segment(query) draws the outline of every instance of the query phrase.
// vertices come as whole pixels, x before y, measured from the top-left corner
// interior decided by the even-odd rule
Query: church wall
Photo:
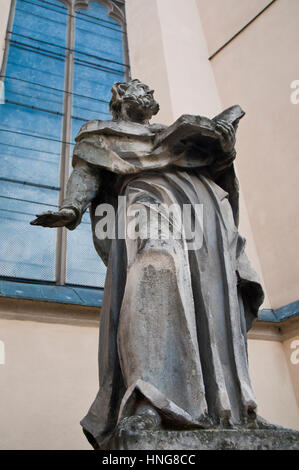
[[[223,15],[223,0],[187,0],[126,0],[128,31],[132,76],[148,82],[155,90],[162,109],[155,121],[170,123],[182,113],[197,113],[212,116],[225,107],[239,101],[247,113],[238,130],[238,172],[244,197],[241,197],[241,231],[248,239],[248,254],[255,267],[264,278],[270,299],[266,301],[265,307],[279,307],[298,298],[296,289],[297,269],[294,251],[298,239],[295,217],[296,167],[295,154],[299,105],[290,105],[290,80],[296,79],[295,61],[297,44],[293,43],[294,29],[292,18],[298,16],[298,3],[291,0],[279,0],[258,21],[263,23],[257,28],[258,22],[237,38],[210,62],[207,57],[233,33],[268,3],[262,0],[242,0],[244,8],[240,8],[240,0],[224,0],[233,7],[234,15]],[[5,363],[0,365],[0,449],[90,449],[79,424],[98,389],[97,371],[98,327],[1,318],[0,323],[0,338],[5,348]],[[282,342],[258,339],[249,339],[249,356],[251,375],[261,415],[275,423],[299,429],[298,405],[299,395],[298,366],[290,361],[291,343],[299,338],[295,336]],[[0,0],[0,56],[3,48],[9,1]],[[44,317],[45,312],[38,305],[35,310],[35,316]],[[67,308],[60,305],[60,313],[62,318]],[[223,22],[215,29],[214,20]],[[286,162],[282,167],[281,154]],[[207,8],[202,15],[202,4]],[[182,29],[182,24],[188,24],[188,28]],[[175,37],[171,24],[175,24]],[[177,32],[183,30],[179,39]],[[285,54],[286,42],[289,50]]]
[[[283,342],[283,346],[286,359],[289,369],[294,388],[298,406],[299,408],[299,334],[295,335]]]
[[[145,0],[130,0],[126,2],[126,12],[128,36],[129,51],[131,71],[132,78],[137,78],[149,84],[155,91],[155,97],[160,105],[160,110],[158,116],[154,116],[152,122],[161,122],[169,125],[174,119],[169,86],[169,80],[166,67],[165,57],[161,48],[163,49],[160,23],[157,4],[155,0],[151,1]]]
[[[98,368],[97,363],[98,331],[96,327],[79,326],[4,319],[0,319],[0,339],[5,345],[5,363],[0,365],[0,449],[90,449],[79,423],[88,410],[98,390]]]
[[[286,352],[282,342],[256,339],[249,339],[248,344],[250,375],[253,387],[258,403],[258,414],[272,423],[296,429],[299,429],[299,409],[296,399],[294,385],[291,375],[289,366],[290,360],[289,356]],[[298,370],[299,364],[294,372],[298,374]]]
[[[98,343],[98,326],[83,326],[70,314],[65,313],[65,306],[57,304],[54,309],[64,323],[50,323],[45,317],[54,313],[45,307],[38,312],[38,304],[30,310],[19,301],[10,306],[6,301],[6,306],[2,305],[0,311],[0,339],[5,348],[5,363],[0,365],[0,449],[88,449],[89,445],[84,436],[79,423],[97,393],[98,385],[97,359]],[[249,360],[251,377],[259,408],[259,414],[273,423],[299,429],[299,413],[295,393],[295,385],[298,393],[298,364],[292,372],[290,366],[290,343],[299,336],[281,342],[277,340],[249,339]],[[38,321],[26,320],[25,314],[34,315]],[[22,315],[23,320],[16,320],[18,313]],[[84,318],[86,313],[83,309],[80,317]]]
[[[196,0],[208,47],[209,55],[211,55],[217,50],[238,31],[253,18],[270,3],[270,0],[211,0],[208,2],[205,0]]]
[[[299,2],[291,0],[277,0],[268,8],[222,50],[210,60],[223,106],[225,107],[235,102],[239,102],[247,113],[239,127],[237,146],[238,154],[237,167],[266,287],[272,308],[278,308],[298,299],[298,286],[299,266],[298,257],[294,256],[299,237],[298,200],[298,175],[299,171],[298,144],[299,104],[291,103],[292,82],[299,79],[298,72],[299,59],[298,54],[299,30],[298,26]],[[211,54],[240,28],[264,6],[264,1],[245,2],[212,0],[208,2],[197,0],[203,26]],[[230,15],[223,15],[221,3],[226,5]],[[242,8],[237,5],[242,3]]]
[[[128,27],[128,37],[132,77],[138,77],[142,79],[156,90],[157,99],[160,103],[161,110],[154,120],[168,124],[172,122],[182,114],[200,114],[211,117],[220,112],[223,108],[214,77],[212,67],[208,59],[208,51],[195,0],[184,2],[177,0],[126,0],[126,11]],[[240,206],[240,230],[247,240],[247,251],[254,267],[263,281],[263,276],[256,250],[246,206],[241,187]],[[149,28],[155,45],[154,49],[149,42],[147,28]],[[263,307],[270,309],[271,305],[267,293]],[[165,83],[168,83],[167,95],[164,94]],[[177,31],[181,32],[180,38],[177,37]],[[162,109],[166,103],[166,109]],[[169,106],[170,99],[171,110]]]

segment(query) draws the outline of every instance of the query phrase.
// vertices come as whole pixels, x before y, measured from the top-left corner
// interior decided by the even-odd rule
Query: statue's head
[[[141,123],[148,123],[152,116],[158,113],[159,109],[159,105],[155,100],[153,96],[154,90],[151,89],[146,85],[137,79],[134,79],[127,82],[116,82],[112,88],[112,98],[110,102],[110,111],[114,120],[126,120]]]

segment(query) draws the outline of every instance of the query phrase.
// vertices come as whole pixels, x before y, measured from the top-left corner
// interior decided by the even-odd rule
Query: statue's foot
[[[119,425],[119,430],[122,431],[137,433],[141,431],[152,431],[161,428],[161,418],[159,414],[154,407],[148,404],[147,405],[143,405],[138,408],[135,415],[129,417],[123,418]]]
[[[251,429],[270,430],[282,430],[287,429],[283,427],[278,425],[272,424],[265,419],[258,415],[257,415],[252,419],[247,421],[246,429]]]
[[[234,427],[232,420],[231,413],[229,410],[225,410],[227,411],[223,411],[221,417],[220,415],[220,420],[219,424],[220,428],[225,429],[230,429]]]
[[[256,423],[256,429],[263,429],[268,430],[266,429],[273,430],[281,430],[286,429],[283,427],[278,425],[272,424],[265,419],[260,416],[257,416],[255,421]]]

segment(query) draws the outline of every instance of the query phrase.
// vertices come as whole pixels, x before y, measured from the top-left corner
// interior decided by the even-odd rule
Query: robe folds
[[[95,248],[107,266],[107,270],[100,324],[99,357],[99,391],[88,413],[81,422],[86,436],[95,448],[103,448],[122,418],[133,414],[138,400],[145,398],[160,412],[164,426],[174,428],[244,425],[256,412],[256,403],[249,378],[246,333],[257,317],[258,309],[263,300],[263,292],[256,274],[250,266],[244,250],[245,241],[238,232],[237,184],[232,164],[218,173],[213,170],[221,156],[198,151],[190,157],[190,152],[173,153],[171,149],[162,145],[154,147],[155,136],[164,128],[158,125],[144,125],[120,121],[92,121],[81,128],[74,151],[73,162],[74,169],[83,162],[88,166],[90,178],[97,174],[98,184],[93,191],[90,210]],[[96,235],[96,208],[99,203],[111,203],[115,209],[117,219],[124,217],[123,211],[138,204],[148,216],[155,206],[161,212],[160,234],[171,225],[173,232],[180,232],[177,238],[155,238],[133,239],[117,237],[111,240],[100,240]],[[202,244],[190,250],[184,228],[176,223],[175,217],[163,212],[163,205],[203,205],[203,218],[200,223],[196,210],[192,212],[193,223],[199,222],[202,232]],[[80,221],[86,205],[74,195],[69,195],[63,206],[76,209],[77,221],[68,228],[73,229]],[[119,195],[126,197],[126,207],[117,204]]]

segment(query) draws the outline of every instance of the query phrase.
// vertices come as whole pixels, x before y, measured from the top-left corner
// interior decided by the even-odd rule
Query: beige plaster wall
[[[2,319],[0,321],[0,340],[5,344],[5,364],[0,365],[0,449],[90,449],[89,445],[82,432],[79,422],[95,397],[98,388],[97,374],[98,328],[92,327]],[[289,367],[289,345],[275,341],[249,340],[249,359],[251,376],[259,407],[259,414],[274,423],[299,429],[299,412]],[[298,364],[294,374],[298,376]]]
[[[171,103],[169,86],[162,40],[160,24],[156,0],[126,0],[126,13],[128,36],[129,53],[132,78],[137,78],[149,84],[155,91],[155,96],[160,105],[160,110],[158,116],[153,118],[153,122],[171,123],[173,119],[173,112]]]
[[[285,354],[284,347],[282,343],[278,341],[267,341],[250,339],[248,343],[250,374],[251,379],[258,403],[258,414],[272,423],[299,430],[299,410],[293,385],[289,367],[289,356]],[[296,372],[298,375],[298,364]]]
[[[208,61],[208,51],[195,0],[184,2],[180,0],[155,0],[157,4],[161,29],[162,43],[166,66],[174,120],[184,113],[199,114],[212,117],[221,111],[221,104],[212,69]]]
[[[196,0],[200,13],[201,20],[203,25],[208,46],[209,54],[211,55],[223,45],[227,41],[250,21],[254,17],[270,3],[270,0]]]
[[[98,338],[98,328],[0,319],[0,339],[5,344],[5,364],[0,365],[0,449],[91,449],[82,432],[79,422],[88,410],[98,390],[97,354]]]
[[[299,236],[298,190],[298,178],[299,170],[298,145],[299,105],[292,104],[290,100],[291,90],[290,85],[293,80],[298,79],[299,61],[298,51],[299,35],[298,21],[299,13],[299,2],[291,0],[278,0],[217,55],[211,61],[222,103],[224,107],[234,103],[240,103],[248,115],[240,122],[238,133],[238,154],[237,167],[266,287],[273,308],[280,307],[298,299],[299,261],[296,255]],[[215,48],[212,38],[214,34],[218,37],[218,44],[254,13],[252,8],[259,9],[264,2],[249,1],[239,2],[243,6],[236,8],[236,1],[230,0],[205,2],[197,0],[206,36],[210,43],[210,51]],[[227,5],[227,14],[221,8],[220,3]]]
[[[289,369],[294,388],[298,406],[299,408],[299,334],[283,342],[283,347],[286,359]]]

